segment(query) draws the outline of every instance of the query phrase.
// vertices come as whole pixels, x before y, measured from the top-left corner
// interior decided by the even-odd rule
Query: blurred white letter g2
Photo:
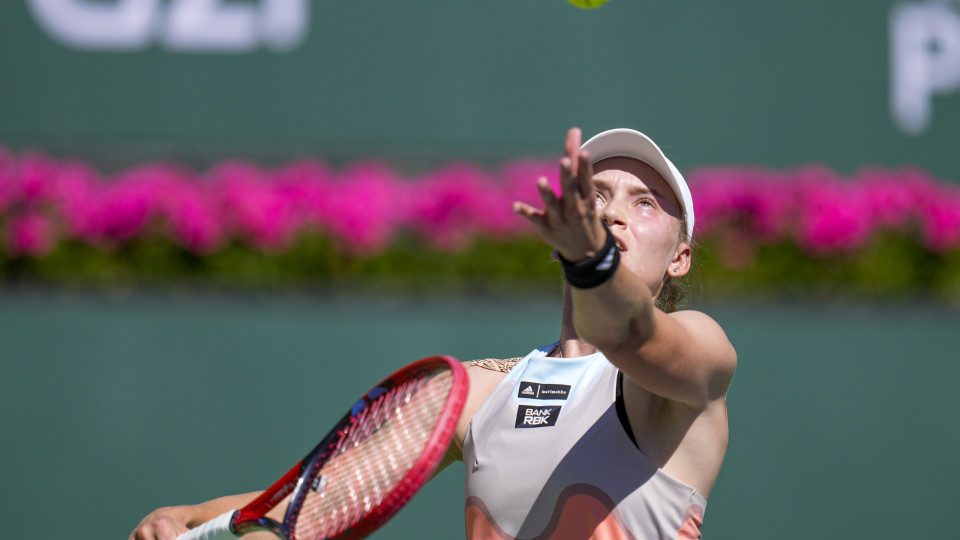
[[[303,41],[309,26],[309,0],[259,0],[254,3],[238,3],[219,0],[113,0],[108,2],[85,0],[27,0],[30,11],[40,27],[53,39],[70,48],[95,51],[137,51],[156,43],[167,49],[183,52],[211,52],[240,53],[254,51],[262,45],[279,52],[295,49]]]

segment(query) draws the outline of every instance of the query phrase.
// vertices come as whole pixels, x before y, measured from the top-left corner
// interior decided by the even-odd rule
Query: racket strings
[[[376,509],[397,486],[418,460],[430,438],[435,422],[441,412],[452,383],[452,374],[446,370],[433,378],[416,378],[393,387],[368,406],[356,419],[333,456],[318,472],[325,478],[317,485],[324,486],[320,491],[307,493],[293,530],[293,537],[299,540],[314,540],[336,537]]]

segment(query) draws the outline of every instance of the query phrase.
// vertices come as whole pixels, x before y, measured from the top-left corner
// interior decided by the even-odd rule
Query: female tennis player
[[[514,210],[530,222],[561,263],[566,282],[558,341],[533,350],[522,359],[469,361],[470,394],[443,465],[459,459],[465,462],[465,533],[469,540],[516,539],[699,539],[706,503],[719,473],[728,441],[726,394],[736,366],[736,352],[718,324],[702,312],[676,309],[681,294],[676,282],[690,271],[694,208],[686,181],[655,143],[639,132],[622,128],[603,132],[581,145],[580,129],[569,130],[560,164],[561,193],[556,194],[543,179],[537,181],[543,205],[514,204]],[[198,505],[162,508],[148,515],[130,536],[137,540],[172,539],[184,531],[250,501],[256,493],[222,498]]]

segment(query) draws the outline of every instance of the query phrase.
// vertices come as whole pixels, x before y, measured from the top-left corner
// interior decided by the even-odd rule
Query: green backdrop
[[[580,11],[561,0],[459,0],[312,2],[302,39],[280,50],[261,43],[241,52],[173,50],[163,44],[164,14],[182,0],[158,0],[150,38],[136,49],[72,49],[43,29],[30,5],[117,6],[122,0],[26,0],[0,2],[0,146],[19,151],[30,148],[89,160],[108,170],[154,159],[173,159],[202,164],[236,155],[270,163],[310,154],[335,162],[374,157],[408,168],[429,167],[452,157],[497,162],[525,155],[556,156],[566,127],[579,124],[589,133],[617,125],[636,127],[652,135],[683,170],[702,165],[755,164],[781,168],[820,162],[846,174],[866,165],[916,165],[946,180],[960,181],[960,82],[948,76],[921,98],[931,114],[921,130],[906,131],[890,108],[896,82],[894,13],[898,6],[941,7],[917,28],[956,31],[960,14],[957,2],[865,0],[788,2],[612,0],[600,10]],[[0,463],[5,538],[123,538],[150,508],[264,487],[300,457],[353,398],[381,376],[418,357],[445,352],[463,358],[516,355],[556,338],[559,304],[556,299],[424,299],[300,294],[231,296],[218,294],[42,291],[19,292],[0,288],[0,431],[4,458]],[[920,305],[814,304],[767,304],[702,306],[725,326],[741,357],[729,400],[732,438],[724,470],[707,511],[704,536],[715,539],[951,537],[960,435],[953,395],[960,378],[960,363],[954,349],[960,314],[955,308]],[[377,538],[462,538],[462,467],[452,467],[424,490]],[[908,65],[941,73],[958,71],[956,41],[921,35]],[[268,0],[228,0],[217,5],[261,6]]]
[[[548,299],[395,299],[325,296],[127,295],[5,291],[0,298],[0,325],[4,347],[0,366],[3,454],[0,469],[5,538],[122,538],[154,507],[265,487],[297,460],[361,392],[396,367],[423,356],[444,353],[462,358],[517,355],[556,338],[559,302]],[[812,304],[702,306],[725,327],[739,353],[739,368],[729,395],[731,441],[725,466],[706,513],[704,537],[719,540],[841,538],[899,539],[952,536],[957,468],[950,465],[960,449],[955,393],[960,371],[955,345],[960,311],[933,306]],[[463,538],[461,464],[443,473],[375,538]]]
[[[567,127],[580,124],[589,134],[612,126],[633,126],[652,135],[681,168],[728,163],[790,167],[814,162],[827,164],[846,174],[864,165],[917,165],[947,180],[960,181],[960,163],[953,157],[960,141],[960,112],[957,41],[923,34],[905,63],[916,71],[942,74],[941,82],[921,81],[916,99],[931,110],[925,127],[914,135],[899,127],[890,106],[893,87],[905,69],[894,69],[892,15],[897,5],[940,5],[947,11],[930,15],[949,30],[960,18],[955,2],[882,0],[809,0],[804,2],[613,0],[599,10],[580,10],[561,0],[457,0],[310,2],[308,26],[292,48],[277,50],[263,43],[241,52],[177,51],[163,45],[164,15],[183,0],[152,0],[156,29],[139,48],[121,51],[71,48],[42,26],[27,7],[42,0],[19,0],[0,4],[0,143],[16,148],[37,147],[68,155],[86,156],[110,166],[163,157],[201,161],[240,154],[267,161],[309,154],[334,159],[392,156],[415,165],[455,157],[497,161],[521,155],[556,155]],[[44,0],[47,4],[116,5],[122,0]],[[211,5],[259,6],[269,0],[226,0]]]

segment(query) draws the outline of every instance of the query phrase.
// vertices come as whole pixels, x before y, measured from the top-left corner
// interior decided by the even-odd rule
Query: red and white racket
[[[392,517],[428,481],[447,450],[467,396],[468,380],[465,370],[455,359],[447,356],[437,356],[420,360],[398,371],[377,385],[359,400],[329,434],[306,457],[251,503],[238,510],[228,512],[179,536],[178,540],[211,540],[232,539],[255,530],[267,530],[286,540],[358,539],[370,534]],[[290,499],[282,524],[265,515],[289,495]]]

